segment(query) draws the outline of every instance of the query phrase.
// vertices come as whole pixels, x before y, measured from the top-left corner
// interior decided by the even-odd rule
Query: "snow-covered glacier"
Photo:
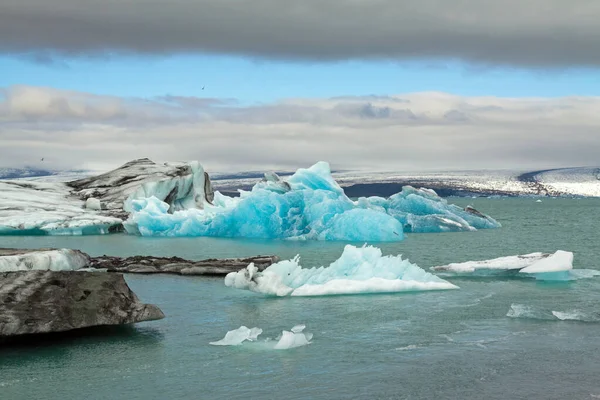
[[[356,247],[351,245],[346,245],[340,258],[327,267],[303,268],[300,264],[300,257],[279,262],[270,266],[260,273],[252,263],[245,269],[238,272],[232,272],[225,277],[225,286],[248,290],[271,296],[315,296],[332,295],[421,291],[454,289],[458,287],[422,269],[399,256],[383,256],[379,248],[371,246]]]
[[[346,196],[343,190],[332,177],[329,163],[319,162],[308,169],[300,169],[285,181],[273,173],[269,173],[249,191],[240,190],[240,197],[227,197],[218,192],[211,194],[211,202],[205,198],[203,203],[182,202],[176,207],[163,200],[165,189],[145,190],[146,198],[138,192],[135,197],[130,197],[125,203],[132,212],[125,224],[126,231],[144,236],[203,236],[329,240],[362,241],[401,241],[405,232],[431,232],[468,231],[487,228],[496,228],[501,225],[493,219],[469,207],[463,208],[449,204],[431,190],[406,187],[400,192],[389,198],[376,197],[360,198],[355,201]]]

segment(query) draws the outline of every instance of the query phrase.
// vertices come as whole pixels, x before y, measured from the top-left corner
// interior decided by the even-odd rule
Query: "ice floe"
[[[380,249],[372,246],[357,247],[347,244],[340,258],[327,267],[313,268],[303,268],[300,264],[300,257],[296,255],[294,259],[282,261],[272,265],[261,272],[252,264],[242,271],[230,273],[225,278],[225,286],[248,290],[272,296],[314,296],[352,294],[381,293],[457,289],[458,287],[422,269],[399,256],[383,256]]]
[[[210,342],[211,345],[230,346],[238,345],[242,344],[245,340],[251,341],[255,341],[259,335],[263,332],[262,329],[256,327],[252,328],[248,328],[245,326],[241,326],[240,328],[227,332],[224,338],[218,341]]]
[[[311,343],[313,337],[313,333],[307,333],[303,332],[306,326],[303,324],[294,326],[290,331],[282,331],[276,342],[268,339],[260,343],[262,348],[278,350],[282,350],[305,346]],[[224,338],[218,341],[210,342],[211,345],[226,346],[236,346],[241,345],[244,341],[254,342],[258,341],[258,336],[264,331],[257,327],[249,329],[245,326],[241,326],[240,328],[227,332]]]

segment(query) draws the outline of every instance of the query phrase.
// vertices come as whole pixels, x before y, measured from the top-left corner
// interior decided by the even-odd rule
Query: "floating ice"
[[[214,342],[210,342],[211,345],[228,346],[241,345],[245,340],[251,341],[255,341],[259,335],[263,332],[262,329],[255,327],[250,329],[245,326],[241,326],[240,328],[227,332],[224,338],[218,341]]]
[[[312,333],[302,333],[306,326],[303,324],[294,326],[290,331],[282,331],[281,336],[273,346],[268,340],[262,343],[261,342],[261,347],[265,347],[271,349],[280,350],[289,349],[304,346],[310,344],[313,336]],[[240,345],[246,341],[255,342],[263,330],[259,328],[254,328],[250,329],[245,326],[241,326],[240,328],[227,332],[224,338],[215,342],[210,342],[211,345],[228,346],[235,346]]]
[[[356,202],[349,199],[332,177],[328,163],[320,162],[307,169],[300,169],[285,182],[274,173],[265,174],[265,178],[254,186],[251,191],[240,191],[240,198],[231,198],[215,192],[213,202],[190,201],[189,190],[183,190],[186,195],[174,206],[164,199],[171,186],[141,189],[126,202],[126,209],[132,212],[125,225],[128,232],[149,236],[205,236],[360,241],[398,241],[403,239],[403,232],[430,232],[463,231],[499,227],[500,224],[470,207],[463,209],[454,205],[450,205],[431,190],[404,187],[401,192],[387,199],[379,197],[360,198]],[[179,186],[187,188],[187,183]]]
[[[521,273],[535,274],[536,273],[549,273],[567,271],[573,269],[572,262],[573,264],[573,253],[559,250],[553,254],[543,258],[520,270]]]
[[[274,347],[274,349],[281,350],[285,349],[289,349],[304,346],[310,344],[310,340],[312,339],[312,334],[308,333],[301,333],[305,326],[302,326],[302,329],[294,331],[294,328],[299,328],[297,326],[293,328],[292,327],[292,331],[282,331],[282,335],[278,342]]]
[[[327,267],[305,269],[300,266],[298,256],[291,260],[286,260],[272,265],[261,272],[252,264],[242,271],[229,273],[225,278],[225,286],[243,289],[274,296],[309,296],[397,292],[454,289],[458,287],[422,269],[399,256],[382,256],[381,249],[371,246],[358,247],[346,245],[340,258]]]
[[[432,271],[462,275],[472,275],[485,276],[510,272],[524,276],[534,277],[541,280],[567,280],[580,279],[595,276],[595,272],[588,272],[591,270],[579,270],[573,271],[573,253],[559,250],[554,253],[543,253],[539,252],[522,255],[502,257],[488,260],[478,261],[471,261],[460,263],[454,263],[440,266],[432,267]]]
[[[574,310],[564,311],[558,311],[546,310],[522,304],[512,304],[507,314],[507,316],[512,318],[557,321],[557,320],[564,321],[596,322],[600,322],[600,313],[593,311]]]
[[[76,270],[80,270],[89,266],[90,261],[87,255],[77,250],[65,249],[58,250],[38,251],[26,252],[19,254],[0,256],[0,272],[36,270],[65,271]]]

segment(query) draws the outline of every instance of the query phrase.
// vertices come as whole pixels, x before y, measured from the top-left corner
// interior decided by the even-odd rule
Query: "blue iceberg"
[[[433,232],[464,231],[500,227],[499,223],[473,209],[450,205],[431,190],[406,187],[399,193],[387,199],[379,197],[360,198],[356,201],[351,200],[333,178],[328,163],[320,162],[307,169],[300,169],[286,181],[272,173],[265,174],[265,178],[254,186],[251,191],[240,191],[240,197],[227,197],[217,191],[209,197],[201,195],[204,181],[192,177],[191,181],[198,180],[197,191],[193,195],[181,196],[187,200],[178,202],[176,207],[163,200],[168,190],[154,186],[147,188],[126,201],[127,209],[132,213],[124,225],[128,232],[145,236],[201,236],[292,239],[299,240],[327,240],[385,242],[403,240],[403,232]],[[197,173],[205,173],[199,167]],[[152,190],[156,190],[158,195],[154,195]]]
[[[304,268],[300,265],[298,256],[291,260],[282,261],[272,265],[261,272],[252,263],[245,269],[238,272],[232,272],[225,277],[225,286],[248,290],[271,296],[313,296],[376,293],[391,293],[400,292],[457,289],[458,287],[422,269],[399,256],[382,256],[381,249],[371,246],[364,246],[360,248],[347,244],[340,258],[327,267],[311,268]]]

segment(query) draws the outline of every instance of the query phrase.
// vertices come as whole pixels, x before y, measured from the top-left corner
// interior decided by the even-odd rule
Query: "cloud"
[[[600,66],[600,3],[596,0],[454,0],[308,0],[293,2],[277,0],[185,0],[156,2],[148,0],[123,0],[108,3],[98,0],[20,0],[0,3],[0,52],[19,54],[42,52],[41,61],[52,59],[46,54],[53,52],[75,55],[102,55],[119,53],[158,54],[201,52],[241,55],[265,59],[312,60],[326,61],[356,59],[412,60],[417,59],[456,59],[479,64],[496,64],[532,67]]]
[[[600,97],[530,98],[466,97],[436,92],[412,93],[404,95],[300,99],[288,99],[269,104],[245,106],[226,100],[189,97],[123,98],[39,87],[18,86],[0,89],[0,166],[20,166],[33,164],[43,157],[47,166],[59,168],[110,168],[134,158],[149,157],[157,161],[199,160],[212,172],[297,168],[322,160],[329,161],[335,169],[389,170],[494,169],[546,168],[597,164],[597,150],[600,146]]]

